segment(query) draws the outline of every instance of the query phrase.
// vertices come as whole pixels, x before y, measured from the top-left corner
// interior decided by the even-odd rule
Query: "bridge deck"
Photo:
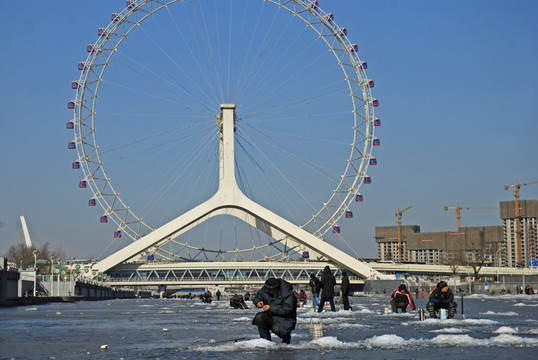
[[[207,284],[240,285],[248,284],[261,285],[267,278],[272,277],[282,278],[294,284],[308,284],[311,272],[319,277],[324,267],[329,265],[337,278],[341,277],[342,270],[347,270],[352,283],[364,283],[364,278],[345,269],[337,268],[335,264],[324,262],[296,261],[294,262],[206,262],[170,263],[162,262],[121,264],[107,271],[109,277],[107,281],[110,285],[121,286],[135,286],[178,285],[186,286]],[[380,272],[390,274],[400,273],[400,274],[436,276],[448,277],[453,274],[453,270],[450,266],[438,265],[384,263],[369,263],[373,268]],[[478,274],[482,276],[506,276],[537,275],[536,269],[528,269],[489,267],[483,267]],[[462,267],[456,268],[456,273],[463,276],[474,275],[472,267]]]

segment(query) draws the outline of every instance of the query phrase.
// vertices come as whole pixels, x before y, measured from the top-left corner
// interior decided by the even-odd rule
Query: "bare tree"
[[[480,230],[479,234],[480,238],[479,246],[473,249],[469,249],[467,252],[469,256],[468,265],[472,267],[476,279],[479,278],[478,274],[481,269],[485,264],[490,263],[495,257],[497,252],[501,245],[498,243],[490,242],[486,242],[485,239],[484,232]]]
[[[27,247],[25,243],[20,243],[15,245],[11,245],[7,251],[6,256],[10,261],[15,263],[22,268],[32,267],[33,269],[35,259],[33,254],[33,250],[37,250],[37,259],[44,260],[48,260],[52,257],[58,260],[66,258],[64,251],[60,248],[52,251],[49,247],[50,247],[49,243],[46,243],[39,249],[33,246]],[[37,264],[38,272],[44,274],[51,273],[51,264]]]
[[[465,258],[465,255],[463,250],[453,250],[449,251],[445,251],[442,262],[450,266],[453,275],[456,275],[457,273],[458,268],[467,264],[467,262]]]

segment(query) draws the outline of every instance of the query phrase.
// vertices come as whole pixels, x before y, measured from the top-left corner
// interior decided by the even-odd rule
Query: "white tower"
[[[22,224],[23,233],[25,241],[26,247],[29,248],[33,247],[33,246],[29,233],[24,216],[20,216],[21,226]]]
[[[140,254],[154,246],[183,233],[189,229],[198,225],[213,216],[225,214],[234,216],[264,232],[281,242],[285,242],[293,246],[302,245],[313,253],[331,260],[341,267],[349,269],[366,278],[393,278],[393,275],[386,276],[373,269],[369,265],[354,258],[326,242],[249,199],[240,189],[235,178],[234,145],[235,104],[221,104],[221,112],[217,120],[220,136],[219,184],[217,192],[208,200],[145,236],[94,265],[93,269],[100,272],[104,272],[125,261],[135,258]]]

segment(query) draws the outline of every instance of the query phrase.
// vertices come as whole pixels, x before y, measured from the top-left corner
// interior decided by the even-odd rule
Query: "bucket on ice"
[[[447,310],[445,309],[440,309],[440,319],[442,320],[446,320],[447,318]]]
[[[312,340],[316,340],[322,337],[323,337],[323,330],[321,322],[317,323],[314,324],[311,319],[310,330],[310,335]]]

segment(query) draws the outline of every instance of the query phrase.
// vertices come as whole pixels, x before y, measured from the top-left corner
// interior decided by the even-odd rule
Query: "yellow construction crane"
[[[460,229],[461,211],[462,209],[466,210],[477,209],[497,209],[499,208],[491,207],[460,207],[459,205],[456,207],[451,207],[445,206],[444,209],[445,211],[450,210],[454,210],[456,211],[457,225],[457,231],[461,230]]]
[[[515,212],[516,234],[516,246],[517,260],[517,264],[522,264],[521,253],[521,229],[520,214],[519,197],[519,193],[521,186],[526,186],[532,184],[538,183],[538,181],[535,181],[519,184],[516,179],[516,184],[512,185],[505,186],[504,189],[507,190],[514,187],[515,205]]]
[[[401,221],[402,213],[409,209],[413,207],[412,205],[403,210],[399,210],[396,214],[398,227],[398,261],[401,262],[402,260],[402,232]]]

